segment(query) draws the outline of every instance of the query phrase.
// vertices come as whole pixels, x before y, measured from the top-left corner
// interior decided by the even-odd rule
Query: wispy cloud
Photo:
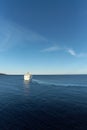
[[[75,56],[77,56],[76,52],[72,49],[67,49],[67,51],[70,55]]]
[[[8,50],[8,49],[13,47],[16,46],[25,46],[26,44],[30,44],[34,43],[35,44],[42,43],[46,44],[44,43],[49,43],[52,45],[48,47],[42,49],[41,52],[55,52],[60,50],[61,52],[65,52],[74,57],[79,57],[77,58],[83,57],[87,57],[87,53],[79,52],[79,53],[75,51],[75,50],[71,48],[67,48],[61,47],[55,43],[54,44],[54,40],[53,42],[41,35],[28,29],[27,29],[15,24],[16,23],[12,23],[5,21],[7,20],[2,20],[2,23],[0,20],[0,52]]]
[[[34,44],[39,43],[47,43],[48,41],[45,37],[31,30],[21,27],[21,26],[14,23],[9,22],[5,20],[1,20],[3,21],[0,21],[0,52],[5,51],[9,49],[14,47],[15,46],[23,46],[34,43]]]
[[[52,52],[60,50],[60,47],[56,46],[53,46],[46,48],[40,51],[45,52]]]
[[[67,52],[71,55],[75,57],[79,57],[77,58],[83,57],[87,57],[87,53],[78,53],[73,49],[67,49]]]
[[[43,49],[43,50],[40,51],[43,52],[52,52],[59,51],[59,50],[63,52],[65,52],[74,57],[80,58],[83,57],[87,57],[87,53],[81,53],[83,52],[77,53],[74,49],[70,48],[65,48],[57,46],[51,46],[51,47]]]
[[[11,37],[11,35],[9,34],[7,35],[6,35],[0,44],[0,52],[2,52],[8,49],[10,44],[9,45],[9,41]]]
[[[87,57],[87,53],[81,53],[76,56],[80,57]]]

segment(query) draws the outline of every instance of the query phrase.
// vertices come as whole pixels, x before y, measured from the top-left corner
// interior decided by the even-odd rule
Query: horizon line
[[[76,73],[71,74],[73,73],[70,73],[66,74],[31,74],[34,75],[87,75],[87,73],[78,73],[74,74]],[[13,73],[15,74],[9,73],[11,74],[5,73],[0,73],[0,75],[25,75],[23,74],[18,73],[20,74]]]

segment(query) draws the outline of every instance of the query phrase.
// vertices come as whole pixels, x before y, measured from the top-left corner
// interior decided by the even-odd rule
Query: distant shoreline
[[[8,74],[0,73],[0,75],[6,75]]]

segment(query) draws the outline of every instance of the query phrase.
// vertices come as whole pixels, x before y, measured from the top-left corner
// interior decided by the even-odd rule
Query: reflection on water
[[[30,82],[25,80],[24,81],[24,92],[27,97],[29,94]]]
[[[24,84],[26,87],[29,86],[29,80],[24,80]]]

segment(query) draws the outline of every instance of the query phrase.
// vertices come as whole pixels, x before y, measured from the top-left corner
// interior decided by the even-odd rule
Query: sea
[[[0,130],[87,130],[87,75],[33,75],[31,81],[29,82],[24,81],[24,79],[23,75],[0,75]]]

